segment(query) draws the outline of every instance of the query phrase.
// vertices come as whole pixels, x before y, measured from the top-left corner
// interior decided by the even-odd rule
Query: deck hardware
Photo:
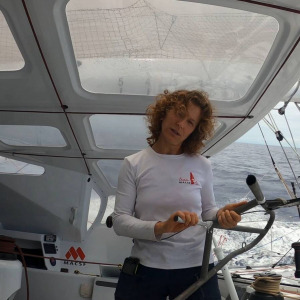
[[[69,219],[69,222],[72,226],[74,223],[77,212],[77,208],[75,207],[71,207],[71,211]]]

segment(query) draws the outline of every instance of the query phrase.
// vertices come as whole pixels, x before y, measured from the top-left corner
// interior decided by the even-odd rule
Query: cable
[[[180,233],[186,229],[184,229],[180,231],[173,234],[172,235],[165,238],[161,239],[161,241],[164,240],[166,240]]]
[[[291,251],[292,247],[280,258],[280,260],[279,260],[274,264],[272,265],[272,269],[273,268],[278,265],[280,261]],[[299,238],[297,242],[299,242],[300,240]]]
[[[284,113],[284,117],[290,133],[293,143],[295,149],[297,149],[294,138],[292,132],[290,128],[290,126],[285,114]],[[300,164],[300,158],[298,155],[298,160]]]
[[[272,130],[275,135],[277,130],[278,131],[266,118],[263,118],[263,120],[268,127]],[[296,155],[299,159],[300,157],[300,156],[297,151],[297,149],[294,149],[294,148],[284,136],[282,134],[282,136],[285,141],[290,147]]]
[[[258,124],[259,128],[263,138],[269,154],[274,168],[276,173],[278,176],[280,180],[284,186],[290,197],[293,198],[294,196],[292,192],[289,188],[276,165],[270,150],[266,140],[263,132],[261,127],[259,123]]]

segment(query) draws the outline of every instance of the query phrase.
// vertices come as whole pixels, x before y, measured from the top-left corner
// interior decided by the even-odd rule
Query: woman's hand
[[[232,209],[234,209],[238,207],[247,203],[247,201],[243,201],[241,202],[232,204],[228,204],[226,205],[217,212],[217,217],[218,221],[221,226],[222,227],[226,229],[235,227],[241,220],[241,216]]]
[[[197,225],[199,219],[196,213],[184,211],[177,211],[170,216],[169,219],[163,222],[159,222],[155,224],[154,231],[156,236],[162,235],[163,233],[167,233],[178,232],[183,230],[189,227]],[[184,222],[185,223],[181,223],[174,221],[174,219],[175,215],[181,218]]]

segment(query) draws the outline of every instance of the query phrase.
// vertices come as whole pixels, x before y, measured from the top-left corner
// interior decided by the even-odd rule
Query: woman
[[[200,226],[196,226],[199,220],[212,220],[216,215],[221,226],[228,228],[236,226],[242,218],[231,209],[246,203],[230,204],[219,210],[216,206],[213,191],[211,166],[208,160],[199,154],[199,150],[204,146],[203,142],[212,135],[214,127],[214,121],[212,113],[212,107],[206,93],[202,91],[190,91],[183,90],[170,93],[166,93],[158,96],[156,103],[148,107],[147,115],[151,136],[147,139],[149,147],[135,154],[125,158],[119,176],[115,208],[113,216],[114,231],[119,235],[131,237],[135,240],[131,255],[140,261],[137,270],[127,272],[127,265],[121,274],[115,295],[115,299],[145,300],[146,299],[157,300],[169,298],[173,299],[196,281],[201,269],[205,238],[205,229]],[[216,300],[221,299],[216,276],[214,276],[188,299],[207,299]],[[174,216],[179,216],[185,223],[179,223],[174,221]],[[210,262],[210,268],[214,267],[212,256]]]

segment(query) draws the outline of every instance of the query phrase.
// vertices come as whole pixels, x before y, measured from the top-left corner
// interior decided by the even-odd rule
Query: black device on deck
[[[296,278],[300,278],[300,242],[297,242],[292,244],[292,248],[294,248],[295,252],[294,256],[295,260],[295,264],[296,268],[295,275]]]
[[[132,257],[126,257],[122,268],[122,272],[129,275],[136,275],[137,270],[139,265],[140,260],[138,258]]]

